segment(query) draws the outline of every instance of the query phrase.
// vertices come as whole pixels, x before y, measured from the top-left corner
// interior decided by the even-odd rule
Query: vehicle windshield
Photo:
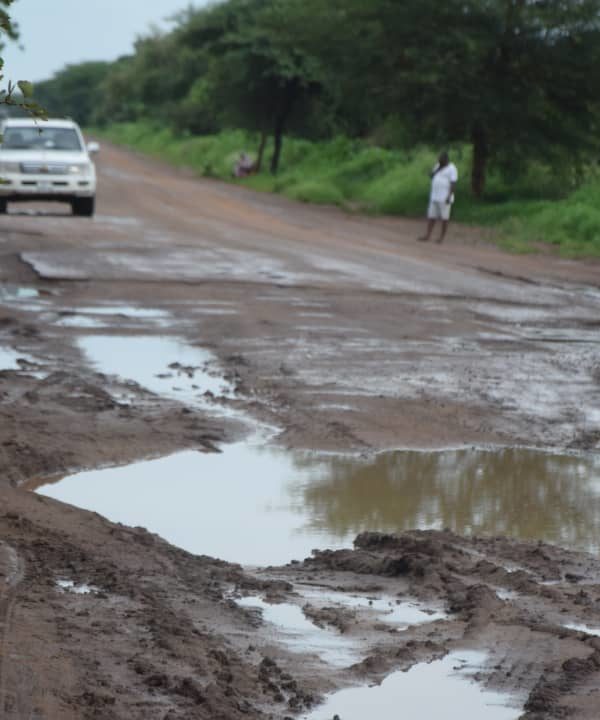
[[[2,149],[45,150],[68,151],[82,151],[82,146],[77,133],[73,128],[53,127],[22,127],[14,126],[5,128],[2,144]]]

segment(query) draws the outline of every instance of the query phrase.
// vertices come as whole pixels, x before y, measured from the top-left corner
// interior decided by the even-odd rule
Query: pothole
[[[332,695],[316,710],[301,717],[305,720],[330,720],[337,717],[343,720],[363,720],[374,716],[379,720],[422,720],[426,718],[460,718],[464,720],[517,720],[523,710],[514,706],[515,700],[502,694],[483,688],[473,680],[473,675],[482,669],[486,661],[485,654],[469,651],[452,652],[440,660],[429,663],[420,663],[405,671],[396,672],[385,678],[380,685],[346,689]]]
[[[339,667],[347,667],[361,660],[360,649],[356,640],[344,637],[334,630],[326,628],[320,628],[308,619],[299,606],[289,603],[268,603],[258,596],[248,596],[235,600],[240,607],[260,610],[263,620],[273,626],[277,636],[277,641],[282,643],[290,649],[297,652],[316,655],[325,663]]]
[[[78,345],[93,365],[104,374],[116,376],[126,381],[131,381],[157,395],[192,405],[206,404],[207,397],[231,398],[234,394],[234,387],[215,370],[211,370],[216,364],[214,356],[205,350],[193,347],[180,340],[166,337],[148,336],[89,335],[79,338]]]
[[[225,445],[220,453],[183,452],[166,457],[125,466],[75,474],[56,483],[39,487],[40,493],[101,514],[111,520],[133,526],[142,526],[192,553],[205,554],[251,566],[279,565],[309,556],[313,548],[349,548],[357,534],[366,530],[392,533],[415,529],[450,529],[462,535],[505,535],[522,540],[542,540],[574,549],[596,552],[600,549],[598,522],[600,515],[600,458],[592,456],[556,455],[528,450],[459,450],[440,452],[396,451],[365,458],[354,455],[330,455],[288,451],[262,444],[262,440]],[[155,383],[177,397],[173,382],[197,382],[184,376]],[[154,388],[154,374],[146,380]]]
[[[447,615],[443,610],[427,608],[415,601],[403,600],[387,595],[368,596],[352,594],[341,592],[324,592],[320,590],[302,590],[302,597],[311,603],[319,607],[336,606],[354,610],[363,615],[370,616],[375,620],[394,626],[398,630],[404,630],[410,626],[419,625],[446,619]]]

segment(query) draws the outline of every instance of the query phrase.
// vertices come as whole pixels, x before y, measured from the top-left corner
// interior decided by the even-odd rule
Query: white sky
[[[5,79],[38,81],[46,79],[67,64],[90,60],[113,60],[122,55],[131,52],[135,38],[146,33],[152,25],[164,28],[168,27],[167,18],[192,5],[197,7],[206,4],[206,0],[17,0],[10,8],[10,15],[20,26],[22,50],[10,42],[3,52],[5,63]]]

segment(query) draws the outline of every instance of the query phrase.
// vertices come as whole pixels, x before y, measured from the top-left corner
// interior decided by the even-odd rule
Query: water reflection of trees
[[[349,457],[333,457],[323,460],[327,470],[302,488],[302,501],[310,516],[310,527],[342,537],[365,529],[392,531],[422,527],[448,527],[462,533],[506,534],[527,539],[537,538],[572,546],[597,549],[600,544],[600,459],[555,455],[516,449],[482,451],[464,450],[435,453],[397,452],[382,454],[367,462]],[[304,466],[310,461],[298,460],[298,464]]]

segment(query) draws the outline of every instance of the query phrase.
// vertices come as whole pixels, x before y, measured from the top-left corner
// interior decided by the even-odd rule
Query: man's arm
[[[446,201],[447,205],[451,203],[453,194],[454,194],[456,186],[458,179],[458,172],[455,166],[451,164],[450,180],[450,184],[448,196]]]
[[[450,204],[456,187],[457,182],[451,182],[449,191],[448,196],[446,200],[446,204]]]

